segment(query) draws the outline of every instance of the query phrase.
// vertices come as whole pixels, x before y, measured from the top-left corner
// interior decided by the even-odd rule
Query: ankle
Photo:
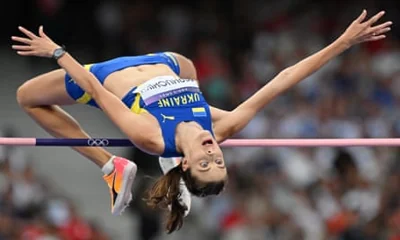
[[[95,161],[97,165],[101,168],[106,164],[113,158],[115,157],[114,155],[107,151],[103,149],[101,149],[102,151],[97,152],[97,154],[95,156],[96,161]]]
[[[111,156],[107,162],[102,166],[102,172],[106,175],[107,175],[111,174],[114,170],[114,165],[113,161],[116,156]]]

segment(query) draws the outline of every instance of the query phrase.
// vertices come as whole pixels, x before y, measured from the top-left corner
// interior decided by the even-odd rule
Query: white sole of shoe
[[[116,216],[121,215],[132,199],[132,185],[136,176],[137,168],[136,164],[132,162],[130,162],[126,167],[124,170],[122,187],[120,192],[117,197],[113,208],[112,210],[112,214]]]

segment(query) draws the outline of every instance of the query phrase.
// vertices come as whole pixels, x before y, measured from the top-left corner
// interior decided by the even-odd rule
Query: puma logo
[[[162,120],[163,124],[166,120],[175,120],[175,117],[173,116],[167,116],[163,114],[160,115],[163,117],[163,122]]]

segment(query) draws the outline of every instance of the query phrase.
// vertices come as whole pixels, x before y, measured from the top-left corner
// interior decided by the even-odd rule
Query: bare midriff
[[[153,78],[160,76],[168,76],[168,75],[176,77],[177,76],[170,67],[164,64],[156,64],[152,65],[141,65],[139,66],[126,68],[122,70],[114,72],[107,77],[104,82],[104,87],[115,95],[121,99],[133,88]]]

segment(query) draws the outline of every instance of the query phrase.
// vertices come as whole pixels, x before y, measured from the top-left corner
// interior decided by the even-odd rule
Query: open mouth
[[[213,144],[213,140],[212,139],[208,139],[202,142],[203,147],[204,146],[208,145],[212,145]]]

